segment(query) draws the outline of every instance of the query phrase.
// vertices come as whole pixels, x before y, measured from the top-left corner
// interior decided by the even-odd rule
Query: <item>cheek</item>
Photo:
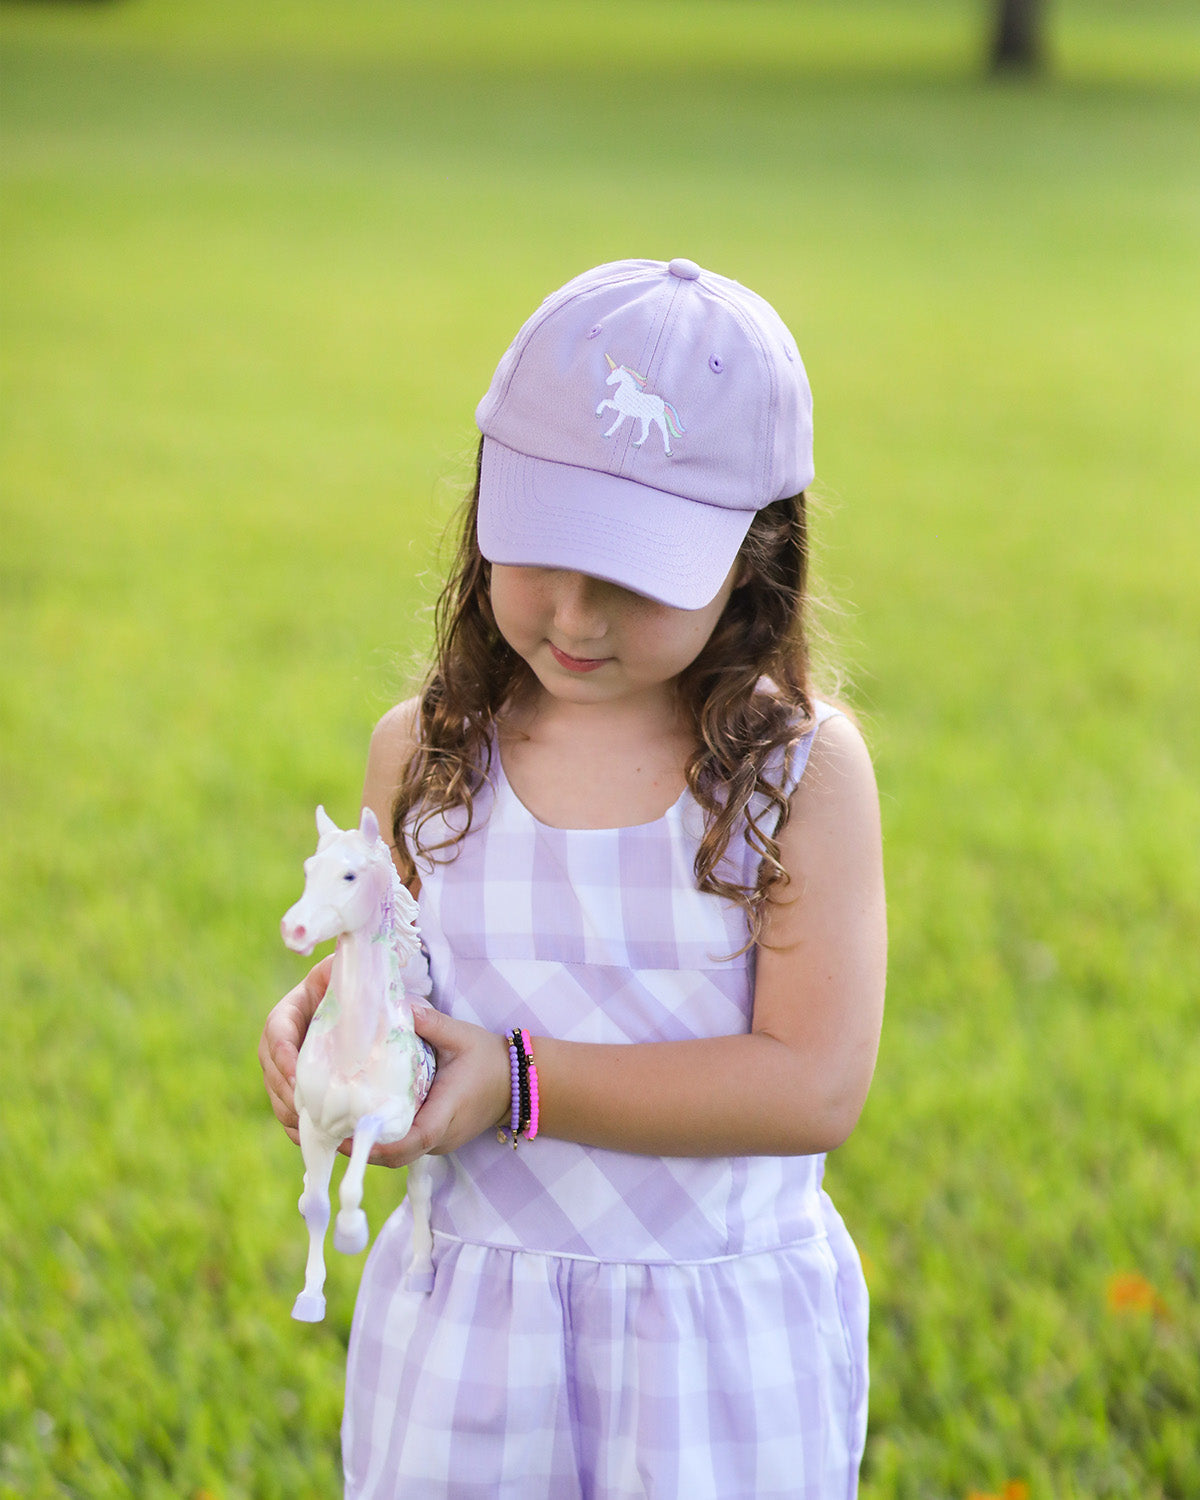
[[[494,567],[489,583],[488,596],[493,615],[498,625],[503,629],[504,623],[513,612],[513,590],[511,582],[500,569]]]
[[[682,633],[685,635],[688,647],[694,655],[698,655],[704,648],[712,636],[721,620],[726,608],[731,590],[728,584],[720,594],[704,609],[688,614]]]
[[[702,652],[713,632],[719,615],[711,618],[706,610],[696,615],[676,614],[667,620],[647,621],[643,638],[657,667],[674,675],[685,670]]]
[[[493,568],[489,591],[492,612],[497,628],[508,643],[517,650],[530,633],[535,631],[543,609],[536,587],[518,570],[498,566]]]

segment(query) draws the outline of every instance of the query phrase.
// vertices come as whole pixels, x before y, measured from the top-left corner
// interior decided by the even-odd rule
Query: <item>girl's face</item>
[[[735,584],[736,563],[715,599],[699,610],[683,610],[661,604],[612,583],[582,573],[556,569],[494,564],[491,570],[491,604],[498,628],[511,648],[524,659],[549,695],[574,703],[600,703],[663,691],[699,655],[719,620]]]

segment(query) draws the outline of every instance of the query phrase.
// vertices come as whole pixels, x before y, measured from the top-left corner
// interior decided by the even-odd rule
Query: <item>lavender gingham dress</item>
[[[364,1271],[350,1343],[343,1442],[347,1497],[373,1500],[839,1500],[854,1495],[865,1433],[867,1298],[858,1255],[821,1183],[824,1157],[666,1159],[613,1152],[541,1137],[513,1152],[489,1131],[449,1157],[432,1158],[435,1278],[431,1294],[407,1285],[411,1217],[403,1204],[384,1226]],[[422,867],[421,918],[438,1006],[497,1032],[524,1025],[533,1034],[600,1043],[650,1042],[738,1033],[750,1028],[754,954],[722,960],[745,942],[745,918],[731,903],[697,891],[692,870],[702,815],[688,792],[655,823],[618,829],[564,830],[540,824],[512,793],[495,753],[491,782],[477,800],[475,824],[452,864]],[[811,732],[792,749],[788,784],[799,782],[811,745]],[[746,846],[735,861],[744,880],[754,869]]]

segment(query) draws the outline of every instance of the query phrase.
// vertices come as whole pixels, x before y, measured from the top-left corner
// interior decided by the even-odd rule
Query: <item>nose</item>
[[[557,629],[572,642],[599,642],[607,632],[608,622],[604,604],[605,586],[602,581],[583,573],[565,570],[555,575],[554,619]]]
[[[311,953],[316,944],[309,939],[308,931],[303,922],[293,918],[290,911],[281,920],[281,934],[285,946],[302,954]]]

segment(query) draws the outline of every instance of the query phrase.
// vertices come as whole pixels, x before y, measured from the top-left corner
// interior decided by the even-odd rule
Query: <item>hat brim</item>
[[[677,609],[701,609],[715,599],[731,569],[755,513],[750,510],[731,510],[694,501],[621,477],[518,453],[490,438],[483,439],[478,515],[478,543],[483,556],[492,563],[567,569],[598,577]]]

